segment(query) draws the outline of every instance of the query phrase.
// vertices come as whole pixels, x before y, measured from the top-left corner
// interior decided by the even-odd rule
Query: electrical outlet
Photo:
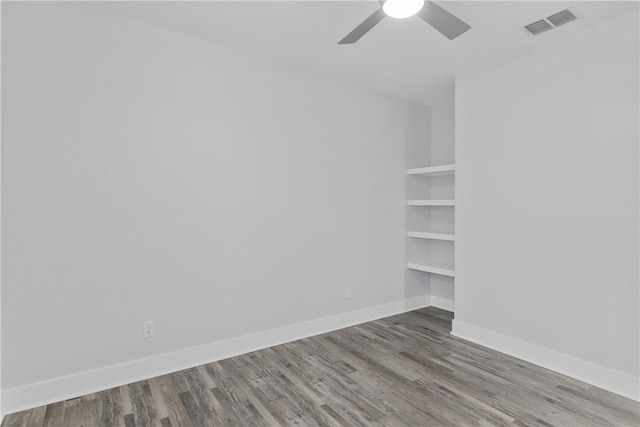
[[[153,321],[144,321],[143,324],[143,338],[150,338],[155,336],[155,321],[151,320]]]
[[[347,299],[351,299],[353,295],[353,288],[351,287],[347,287],[345,290],[345,298]]]

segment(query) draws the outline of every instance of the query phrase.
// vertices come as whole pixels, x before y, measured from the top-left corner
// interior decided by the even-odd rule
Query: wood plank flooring
[[[640,426],[640,404],[630,400],[525,362],[450,336],[452,313],[434,308],[427,308],[383,319],[128,385],[6,416],[1,426],[130,427],[285,426]]]

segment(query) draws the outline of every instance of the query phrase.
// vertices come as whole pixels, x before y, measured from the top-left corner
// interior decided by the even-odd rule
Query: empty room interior
[[[459,1],[455,0],[267,1],[1,1],[1,146],[0,419],[3,426],[197,427],[202,426],[640,426],[640,3],[636,1]]]

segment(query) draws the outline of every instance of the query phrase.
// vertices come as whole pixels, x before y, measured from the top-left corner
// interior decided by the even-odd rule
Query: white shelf
[[[408,203],[409,206],[455,206],[455,200],[409,200]]]
[[[424,272],[437,274],[452,277],[454,277],[454,265],[452,264],[438,262],[432,261],[427,262],[429,263],[418,264],[412,263],[408,263],[407,266],[410,269]]]
[[[428,239],[437,240],[454,241],[455,237],[453,233],[443,233],[421,232],[414,232],[410,231],[407,233],[408,237],[415,238]]]
[[[438,176],[441,175],[450,175],[455,173],[455,167],[454,163],[449,165],[444,165],[427,167],[408,169],[408,175]]]

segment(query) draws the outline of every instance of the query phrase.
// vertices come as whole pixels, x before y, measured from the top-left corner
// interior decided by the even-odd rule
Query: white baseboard
[[[2,390],[2,413],[8,414],[88,394],[134,382],[143,380],[262,349],[316,335],[429,306],[431,301],[429,295],[412,298],[327,317],[200,346],[137,360],[18,387]]]
[[[631,399],[640,401],[640,379],[618,371],[526,342],[488,330],[459,321],[454,319],[452,335],[501,352],[593,385]]]
[[[454,312],[454,306],[455,308],[454,300],[452,299],[440,297],[432,295],[431,298],[431,306],[432,306],[445,310],[452,312]]]

